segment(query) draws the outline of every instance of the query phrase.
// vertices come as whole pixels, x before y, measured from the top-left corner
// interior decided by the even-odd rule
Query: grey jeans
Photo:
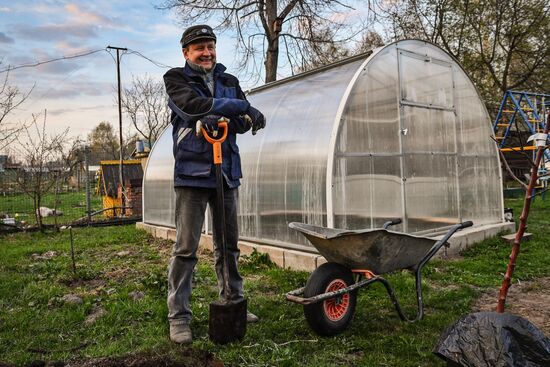
[[[223,270],[223,260],[221,254],[221,234],[222,229],[216,189],[188,187],[176,187],[176,228],[177,234],[169,266],[168,277],[168,295],[167,299],[168,311],[168,319],[171,324],[189,323],[192,317],[190,305],[193,271],[197,261],[196,254],[205,217],[206,204],[209,203],[212,214],[215,269],[217,275],[220,298],[224,294]],[[243,298],[243,283],[238,271],[237,265],[240,252],[237,245],[238,241],[237,207],[238,199],[238,188],[230,189],[226,187],[224,191],[224,202],[226,226],[225,231],[229,280],[229,292],[231,300],[238,300]]]

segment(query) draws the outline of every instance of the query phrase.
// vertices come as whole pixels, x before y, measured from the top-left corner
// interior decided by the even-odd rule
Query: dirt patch
[[[110,279],[117,280],[123,280],[127,278],[132,274],[136,272],[129,268],[120,268],[122,269],[118,269],[111,271],[105,273],[105,276]]]
[[[155,367],[159,366],[174,367],[181,367],[185,366],[194,367],[219,367],[224,366],[223,362],[215,357],[212,353],[204,351],[199,351],[189,348],[182,351],[181,356],[176,359],[172,359],[160,356],[150,356],[141,354],[114,358],[100,358],[85,360],[78,360],[69,362],[64,366],[69,367],[111,367],[120,366],[143,367]]]
[[[171,254],[174,241],[158,238],[150,237],[148,241],[149,245],[154,248],[156,248],[159,253],[162,257],[166,259],[170,257]]]
[[[100,287],[105,285],[106,281],[102,279],[92,279],[88,280],[76,279],[62,279],[64,280],[60,280],[60,283],[65,285],[71,288],[79,288],[92,289]]]
[[[77,359],[65,362],[61,361],[52,362],[37,360],[22,366],[27,367],[117,367],[121,366],[136,367],[156,367],[160,366],[167,367],[223,367],[224,363],[209,352],[187,348],[182,350],[181,354],[175,358],[142,354],[131,355],[122,357],[106,358]],[[0,362],[0,367],[15,367],[15,365]]]
[[[535,280],[526,282],[514,283],[509,289],[506,304],[506,311],[525,318],[532,323],[543,332],[546,336],[550,336],[550,306],[550,278],[540,278]],[[472,312],[483,311],[495,311],[498,299],[499,289],[495,289],[483,294],[476,302]]]

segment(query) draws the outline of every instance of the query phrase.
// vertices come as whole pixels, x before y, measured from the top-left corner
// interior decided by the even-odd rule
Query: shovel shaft
[[[229,284],[229,276],[227,255],[226,232],[225,204],[224,197],[224,190],[222,164],[223,160],[222,155],[222,149],[221,145],[226,139],[228,132],[228,125],[226,121],[222,121],[218,123],[218,127],[224,130],[223,135],[218,139],[210,137],[204,128],[200,128],[203,136],[213,147],[213,162],[215,166],[217,193],[218,209],[221,227],[220,233],[221,237],[222,272],[223,274],[224,294],[224,298],[227,303],[230,299]]]
[[[221,164],[215,164],[216,172],[217,192],[218,208],[220,219],[221,229],[221,250],[223,265],[223,269],[224,297],[227,302],[230,298],[229,285],[229,276],[227,255],[226,232],[225,204],[224,200],[223,176]]]

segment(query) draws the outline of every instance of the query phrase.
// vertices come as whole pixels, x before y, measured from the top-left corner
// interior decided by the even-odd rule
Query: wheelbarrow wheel
[[[352,318],[355,309],[357,292],[353,291],[340,295],[336,297],[312,304],[304,305],[304,311],[305,317],[312,329],[320,335],[326,336],[330,336],[338,334],[345,330]],[[308,298],[322,294],[331,292],[351,286],[354,282],[352,272],[345,267],[336,263],[330,262],[322,265],[315,270],[310,276],[306,284],[304,291],[304,297]]]

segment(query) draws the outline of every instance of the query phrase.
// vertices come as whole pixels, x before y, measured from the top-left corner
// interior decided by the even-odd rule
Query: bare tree
[[[61,191],[61,185],[68,182],[69,178],[72,176],[82,163],[82,155],[81,153],[84,142],[79,137],[71,139],[65,139],[55,148],[57,158],[55,162],[50,163],[56,166],[56,168],[53,172],[54,188],[54,206],[53,210],[55,214],[54,226],[58,229],[58,223],[57,219],[59,200],[59,195]]]
[[[458,60],[468,72],[482,93],[486,101],[499,101],[503,92],[510,89],[524,88],[542,92],[547,91],[550,87],[550,2],[543,0],[485,1],[437,0],[412,0],[408,1],[387,2],[377,1],[377,14],[382,15],[394,39],[407,38],[421,38],[438,44]]]
[[[29,126],[25,126],[23,130],[24,134],[18,135],[18,149],[23,159],[23,166],[19,171],[17,175],[17,184],[23,192],[32,198],[36,222],[39,228],[43,231],[42,214],[40,209],[44,195],[53,189],[58,179],[59,171],[64,169],[59,164],[60,154],[63,150],[63,146],[68,134],[68,128],[59,134],[49,135],[46,132],[46,112],[45,110],[42,123],[38,121],[40,115],[33,115],[33,119]]]
[[[283,52],[292,70],[304,64],[303,60],[307,60],[316,54],[319,45],[330,43],[344,43],[354,38],[364,27],[363,20],[356,20],[351,26],[348,20],[350,16],[358,16],[358,12],[350,6],[351,0],[232,0],[228,1],[214,0],[166,0],[160,8],[176,10],[184,26],[212,19],[219,20],[219,29],[236,29],[237,50],[241,52],[240,65],[242,69],[252,68],[252,72],[259,72],[260,68],[256,63],[256,56],[260,55],[265,67],[265,83],[276,81],[279,62],[280,46],[284,47]]]
[[[164,85],[162,81],[156,81],[151,77],[147,75],[143,77],[133,77],[131,88],[125,88],[122,100],[122,107],[124,111],[129,117],[134,127],[143,138],[148,142],[150,147],[158,138],[163,130],[170,122],[170,113],[166,101],[166,94]]]
[[[8,116],[28,98],[32,90],[32,88],[26,93],[22,92],[16,87],[8,84],[9,72],[7,70],[4,79],[0,85],[0,150],[2,149],[14,141],[17,135],[25,127],[21,124],[12,123],[8,121]]]
[[[372,30],[362,33],[361,40],[354,48],[349,45],[330,42],[315,45],[316,49],[314,53],[311,53],[311,57],[307,59],[303,59],[301,65],[294,70],[298,73],[303,72],[321,67],[349,57],[367,52],[384,45],[384,42],[380,34],[375,31]],[[327,37],[329,40],[331,37]]]

